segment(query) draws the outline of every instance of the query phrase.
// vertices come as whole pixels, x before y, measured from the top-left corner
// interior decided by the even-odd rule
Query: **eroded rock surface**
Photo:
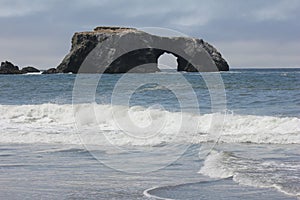
[[[201,39],[197,39],[188,37],[162,37],[150,34],[133,28],[113,27],[97,27],[92,31],[75,33],[72,39],[72,46],[70,51],[56,69],[51,69],[44,73],[115,73],[138,72],[146,73],[160,71],[157,66],[158,58],[164,53],[171,53],[177,57],[178,66],[177,71],[198,72],[229,71],[229,65],[216,48]],[[151,65],[146,65],[151,63]]]

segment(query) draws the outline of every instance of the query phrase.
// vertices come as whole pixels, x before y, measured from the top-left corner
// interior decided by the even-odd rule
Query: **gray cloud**
[[[240,67],[238,66],[249,67],[253,67],[257,68],[262,67],[266,68],[279,67],[299,67],[300,59],[299,53],[300,47],[300,43],[288,42],[281,42],[267,41],[252,40],[248,41],[244,41],[226,42],[227,41],[220,42],[216,42],[216,44],[222,52],[226,52],[225,56],[230,62],[231,66]]]
[[[113,25],[137,27],[163,27],[177,30],[194,37],[200,37],[215,45],[234,67],[286,67],[299,66],[300,38],[300,29],[299,20],[300,16],[297,12],[300,8],[300,0],[259,0],[247,1],[233,0],[221,1],[213,0],[161,1],[117,0],[113,1],[105,0],[101,1],[95,0],[53,1],[22,0],[0,0],[0,60],[9,59],[22,66],[30,64],[46,68],[56,66],[68,51],[70,47],[70,38],[74,32],[88,30],[100,25]]]
[[[8,0],[2,0],[1,2],[0,13],[0,17],[5,18],[14,17],[18,17],[32,14],[33,13],[42,11],[47,9],[47,6],[43,4],[42,3],[41,1],[33,0],[31,2],[27,1],[19,0],[12,0],[14,1]]]
[[[273,20],[281,21],[285,21],[291,19],[289,18],[297,17],[297,13],[299,12],[300,5],[300,1],[298,0],[286,0],[284,1],[278,1],[273,4],[261,8],[252,12],[253,17],[259,21],[275,21]]]

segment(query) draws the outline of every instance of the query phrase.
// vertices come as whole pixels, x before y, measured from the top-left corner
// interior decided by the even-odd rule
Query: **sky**
[[[97,26],[159,27],[176,30],[192,37],[201,38],[215,46],[222,54],[232,68],[247,68],[300,67],[300,0],[184,0],[153,0],[149,1],[133,0],[72,0],[68,1],[60,0],[0,0],[0,61],[8,60],[21,67],[30,65],[42,69],[56,67],[70,50],[72,36],[75,32],[91,30]]]

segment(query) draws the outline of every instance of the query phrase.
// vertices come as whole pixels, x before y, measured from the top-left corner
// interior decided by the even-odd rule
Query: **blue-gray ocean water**
[[[150,74],[129,74],[127,80],[122,80],[123,74],[103,74],[92,96],[89,92],[85,90],[92,80],[100,75],[84,75],[82,79],[84,84],[82,93],[74,98],[74,83],[78,76],[71,74],[41,75],[37,74],[17,75],[0,75],[0,199],[300,199],[300,69],[234,69],[229,72],[217,73],[222,79],[225,89],[226,101],[215,103],[212,94],[221,90],[218,86],[210,88],[203,78],[215,73],[182,73],[169,71]],[[114,123],[116,119],[112,112],[119,114],[130,113],[134,121],[146,127],[151,122],[167,120],[160,134],[142,139],[135,137],[128,137],[121,133],[122,128]],[[156,162],[148,162],[148,154],[139,149],[149,149],[163,152],[168,145],[179,146],[184,144],[187,148],[177,159],[156,169],[156,163],[163,163],[164,157],[158,157]],[[173,136],[183,113],[190,121],[198,124],[197,130],[185,128],[181,137]],[[106,138],[116,147],[136,148],[139,154],[134,154],[130,151],[120,153],[107,150]],[[213,120],[221,118],[225,120],[217,124],[220,131],[217,139],[212,136],[215,129],[210,129]],[[198,155],[204,145],[213,146],[210,152],[204,157]],[[127,102],[126,98],[127,91],[135,87],[131,83],[148,83],[137,86]],[[178,92],[189,109],[182,111],[181,104],[178,100]],[[138,166],[137,173],[127,172],[127,166]],[[178,77],[184,77],[192,88],[187,87]],[[221,104],[224,110],[213,110]],[[160,80],[167,84],[169,88],[159,84]],[[193,104],[195,95],[198,107]],[[93,114],[88,110],[93,105]],[[76,119],[76,113],[81,113],[80,117]],[[91,147],[95,147],[96,158]],[[116,102],[111,96],[118,96]],[[89,118],[94,115],[96,120]]]

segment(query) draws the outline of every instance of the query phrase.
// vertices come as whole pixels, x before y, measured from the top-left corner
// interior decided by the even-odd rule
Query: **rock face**
[[[37,73],[41,71],[33,67],[29,66],[27,67],[22,68],[21,72],[24,73]]]
[[[22,68],[22,71],[21,69],[20,71],[18,66],[16,66],[10,62],[6,61],[5,62],[1,62],[0,73],[1,74],[23,74],[30,73],[39,72],[41,71],[33,67],[30,67],[30,66]]]
[[[23,73],[19,70],[18,66],[13,65],[11,62],[5,61],[6,62],[1,62],[0,70],[0,74],[19,74]]]
[[[56,68],[51,68],[47,70],[43,72],[41,73],[43,74],[54,74],[59,73]]]
[[[115,73],[138,72],[153,72],[160,71],[157,65],[159,57],[164,53],[171,53],[177,57],[178,66],[176,70],[181,71],[193,72],[198,71],[202,72],[217,71],[229,71],[229,65],[218,51],[210,44],[200,39],[185,37],[162,37],[150,34],[133,28],[111,27],[97,27],[92,31],[75,33],[72,39],[72,46],[70,51],[57,68],[48,70],[44,73]]]

